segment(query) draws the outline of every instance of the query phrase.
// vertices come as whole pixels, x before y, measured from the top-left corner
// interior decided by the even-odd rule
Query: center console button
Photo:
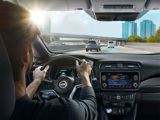
[[[123,115],[125,113],[123,107],[121,112],[122,112]]]
[[[118,112],[117,111],[118,109],[117,108],[113,108],[112,114],[117,114]]]
[[[109,99],[112,100],[112,95],[109,95]]]
[[[114,95],[112,96],[113,100],[116,100],[116,96]]]
[[[103,75],[102,78],[103,81],[106,81],[107,78],[106,75]]]
[[[133,100],[133,95],[130,95],[128,96],[130,100]]]
[[[106,111],[106,113],[111,114],[112,113],[112,109],[111,108],[107,108]]]
[[[106,82],[105,84],[104,82],[102,85],[103,88],[106,88],[107,86]]]
[[[122,112],[120,108],[118,110],[118,114],[121,114]]]
[[[112,106],[118,106],[118,103],[112,103]]]
[[[117,100],[120,100],[121,98],[120,94],[119,96],[118,94],[116,97]]]
[[[136,88],[138,87],[138,84],[137,83],[133,83],[133,87]]]
[[[125,106],[125,103],[121,103],[121,106]]]
[[[105,101],[103,101],[103,105],[106,106],[110,105],[109,104],[109,102]]]
[[[134,77],[133,77],[136,82],[138,79],[138,75],[134,75]]]
[[[128,113],[130,110],[130,108],[125,108],[125,112]]]

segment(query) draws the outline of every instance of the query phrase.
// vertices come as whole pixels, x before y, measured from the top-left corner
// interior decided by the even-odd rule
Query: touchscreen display
[[[140,78],[139,77],[139,72],[101,72],[101,85],[102,89],[115,89],[113,88],[118,89],[137,89],[138,87]]]
[[[130,75],[126,75],[121,73],[122,74],[116,74],[108,73],[108,85],[132,85],[132,77]]]

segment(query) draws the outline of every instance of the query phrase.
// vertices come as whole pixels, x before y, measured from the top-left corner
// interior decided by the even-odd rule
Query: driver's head
[[[32,45],[36,38],[40,33],[36,24],[31,21],[30,16],[31,16],[29,12],[25,9],[24,8],[8,2],[0,2],[0,34],[6,46],[11,63],[13,71],[14,79],[16,81],[20,79],[20,74],[22,70],[25,70],[25,72],[31,67],[33,59],[33,54]]]

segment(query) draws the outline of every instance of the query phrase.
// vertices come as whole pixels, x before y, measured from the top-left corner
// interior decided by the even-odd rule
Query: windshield
[[[139,19],[135,21],[113,21],[109,22],[99,21],[95,20],[89,16],[86,12],[82,11],[74,11],[52,12],[39,12],[31,11],[33,16],[33,20],[36,21],[41,32],[40,36],[48,48],[52,52],[57,52],[78,53],[82,53],[80,54],[87,53],[124,53],[143,54],[147,54],[160,52],[160,10],[152,10],[149,11]],[[90,47],[86,45],[89,44],[95,43],[95,40],[100,46]],[[109,46],[109,43],[114,44],[111,46]]]

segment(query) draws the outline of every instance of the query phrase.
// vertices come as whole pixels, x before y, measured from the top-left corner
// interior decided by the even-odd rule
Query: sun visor
[[[160,10],[160,0],[147,0],[146,4],[145,5],[145,9],[148,10]]]
[[[17,0],[19,4],[29,10],[34,10],[49,11],[64,11],[79,10],[87,10],[91,8],[91,4],[90,0]]]

